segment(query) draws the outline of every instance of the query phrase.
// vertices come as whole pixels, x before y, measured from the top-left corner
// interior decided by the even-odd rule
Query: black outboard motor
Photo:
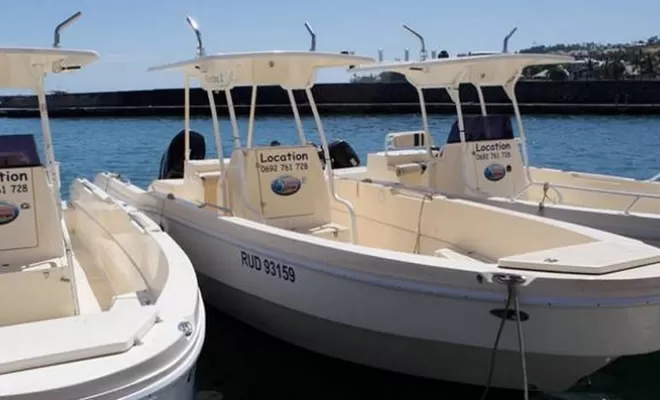
[[[360,166],[360,159],[352,147],[344,140],[340,139],[332,142],[328,146],[329,154],[332,161],[332,168],[337,169],[355,167]]]
[[[185,149],[185,130],[181,130],[172,140],[161,159],[159,179],[178,179],[183,178]],[[189,135],[190,156],[189,159],[194,160],[201,160],[205,158],[205,138],[198,132],[190,130]]]

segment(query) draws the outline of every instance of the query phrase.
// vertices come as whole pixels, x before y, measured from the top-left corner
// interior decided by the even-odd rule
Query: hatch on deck
[[[660,250],[642,243],[628,242],[617,242],[597,241],[588,243],[563,247],[506,257],[499,259],[498,264],[500,268],[518,269],[549,272],[587,274],[596,275],[605,274],[656,263],[660,263]]]

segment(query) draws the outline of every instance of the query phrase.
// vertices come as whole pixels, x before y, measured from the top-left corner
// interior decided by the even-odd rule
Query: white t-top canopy
[[[64,72],[70,69],[78,69],[98,59],[98,55],[95,51],[81,50],[71,50],[56,48],[17,48],[0,48],[0,87],[11,89],[34,89],[40,79],[37,68],[43,67],[44,74]]]
[[[193,59],[151,68],[147,71],[157,71],[178,70],[193,78],[200,79],[202,87],[208,90],[224,90],[240,86],[260,86],[279,85],[286,89],[305,89],[314,85],[316,70],[320,68],[347,67],[354,65],[374,63],[375,59],[370,57],[337,53],[302,51],[262,51],[221,54],[203,56]]]
[[[482,55],[437,59],[415,62],[407,62],[385,63],[361,66],[352,69],[351,72],[357,73],[366,72],[372,73],[377,72],[395,72],[403,74],[412,85],[421,88],[431,88],[450,87],[465,83],[481,86],[503,86],[515,79],[523,68],[535,65],[553,65],[571,63],[575,62],[575,57],[549,54],[522,54],[500,53],[501,54]]]

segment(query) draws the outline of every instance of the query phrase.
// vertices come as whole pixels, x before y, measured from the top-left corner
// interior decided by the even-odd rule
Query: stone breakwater
[[[660,80],[652,81],[521,81],[515,90],[523,113],[555,113],[570,114],[591,113],[614,114],[660,114]],[[149,116],[183,115],[183,90],[178,88],[133,91],[58,94],[48,95],[49,109],[52,117]],[[405,83],[335,83],[317,84],[312,90],[320,110],[325,113],[342,114],[369,113],[374,114],[393,114],[419,112],[417,93],[412,86]],[[291,112],[286,92],[279,87],[273,86],[259,88],[257,99],[257,110],[260,115],[287,114]],[[0,116],[17,117],[38,117],[36,96],[0,96]],[[429,112],[451,114],[455,113],[455,107],[444,89],[425,90],[425,97]],[[511,103],[501,88],[484,88],[484,93],[490,112],[511,112]],[[250,88],[234,88],[232,94],[237,113],[243,115],[248,114],[250,101]],[[191,89],[191,114],[209,115],[206,95],[201,89]],[[479,112],[478,98],[473,86],[463,86],[461,90],[461,98],[466,112]],[[294,93],[301,112],[307,115],[310,111],[307,100],[302,92]],[[215,96],[219,114],[226,114],[225,96],[221,92]]]

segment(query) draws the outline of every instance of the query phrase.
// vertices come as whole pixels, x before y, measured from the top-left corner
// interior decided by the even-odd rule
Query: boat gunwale
[[[506,301],[507,294],[505,285],[489,285],[493,290],[460,289],[417,281],[372,273],[336,266],[320,261],[302,263],[288,260],[293,258],[285,252],[279,253],[261,246],[242,243],[228,235],[220,235],[216,229],[208,229],[187,218],[174,220],[171,213],[167,216],[162,214],[163,206],[140,203],[139,208],[226,243],[238,248],[253,250],[266,256],[274,256],[293,266],[341,278],[390,289],[467,300],[496,302],[501,303]],[[475,284],[480,276],[486,281],[495,274],[509,274],[520,275],[528,279],[525,285],[520,291],[520,304],[529,306],[580,308],[628,307],[645,306],[660,304],[660,290],[657,295],[612,297],[611,293],[606,297],[565,297],[534,295],[530,291],[535,283],[557,283],[569,286],[591,283],[595,281],[605,281],[609,284],[614,284],[643,282],[652,287],[654,281],[660,288],[660,270],[655,278],[639,277],[629,279],[612,276],[624,273],[630,269],[598,275],[554,272],[545,272],[497,268],[497,264],[482,264],[493,266],[492,270],[466,270],[458,266],[451,266],[452,260],[442,260],[448,264],[441,267],[447,272],[474,274]],[[280,237],[291,238],[314,245],[348,253],[364,253],[364,246],[330,240],[271,226],[261,226],[257,223],[238,217],[218,217],[216,219],[246,229],[253,229],[272,235],[286,233]],[[196,204],[183,198],[167,199],[168,193],[152,191],[146,191],[132,184],[128,184],[112,178],[124,185],[131,185],[149,196],[156,196],[159,201],[173,200],[183,207],[202,212]],[[415,261],[432,261],[433,256],[402,253],[398,257],[406,256]],[[366,248],[371,252],[390,254],[399,253],[391,250]],[[438,266],[423,262],[418,266],[438,269]],[[396,258],[379,257],[396,262],[402,262]],[[582,292],[586,289],[577,287],[574,292]],[[632,269],[648,267],[649,265],[630,268]],[[267,232],[275,229],[277,233]],[[631,286],[630,290],[637,289]]]

